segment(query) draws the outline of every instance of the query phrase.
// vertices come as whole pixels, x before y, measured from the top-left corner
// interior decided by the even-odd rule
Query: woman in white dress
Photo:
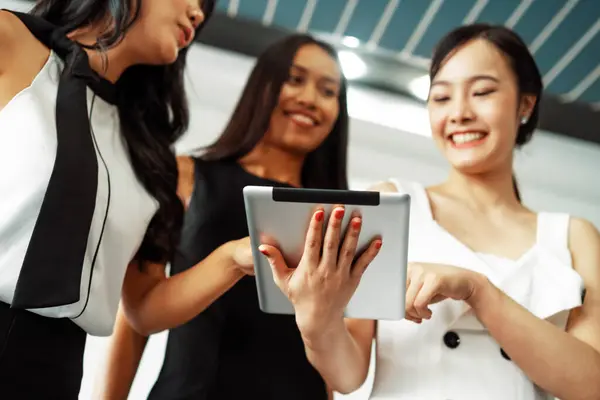
[[[202,263],[171,280],[159,279],[154,272],[173,256],[181,228],[183,207],[177,195],[177,166],[172,144],[187,129],[188,115],[183,76],[187,48],[214,8],[214,0],[40,0],[29,14],[0,11],[0,217],[0,399],[77,399],[81,382],[86,335],[111,335],[120,299],[132,326],[141,331],[166,329],[198,312],[198,286],[206,280],[206,265],[216,265],[221,274],[238,274],[239,270],[252,265],[249,242],[227,242]]]
[[[513,173],[513,149],[529,141],[537,124],[542,82],[536,63],[521,39],[507,28],[477,24],[458,28],[443,38],[436,48],[430,69],[431,85],[428,106],[433,139],[451,167],[446,182],[426,188],[414,183],[387,182],[375,186],[378,190],[408,192],[412,197],[412,207],[405,321],[344,320],[343,312],[360,279],[361,271],[355,271],[328,253],[339,248],[334,234],[328,233],[324,240],[321,267],[315,268],[305,262],[294,270],[287,268],[276,247],[262,246],[272,264],[276,281],[295,306],[296,318],[304,340],[308,358],[334,390],[347,394],[362,386],[368,372],[373,338],[377,344],[375,378],[371,400],[538,400],[550,398],[600,400],[600,234],[590,222],[563,214],[534,212],[521,203]]]

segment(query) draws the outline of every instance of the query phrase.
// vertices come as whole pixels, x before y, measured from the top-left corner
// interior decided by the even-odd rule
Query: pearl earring
[[[528,117],[527,116],[523,116],[521,119],[521,125],[525,125],[528,121]]]

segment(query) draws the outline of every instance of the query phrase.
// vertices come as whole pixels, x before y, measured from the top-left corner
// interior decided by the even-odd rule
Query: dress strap
[[[403,181],[399,179],[391,178],[387,181],[395,185],[399,193],[408,194],[411,199],[411,212],[414,216],[415,212],[423,218],[433,221],[433,215],[428,195],[424,186],[420,182],[407,181]]]
[[[538,214],[537,231],[537,243],[549,251],[561,256],[565,262],[571,263],[571,257],[568,243],[569,235],[570,215],[565,213],[555,213],[541,212]]]

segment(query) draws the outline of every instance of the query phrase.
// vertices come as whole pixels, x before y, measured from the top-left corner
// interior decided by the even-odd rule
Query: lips
[[[193,30],[189,28],[184,26],[180,26],[180,28],[179,43],[180,47],[185,47],[190,44],[193,38],[194,32]]]
[[[192,40],[194,35],[194,31],[191,28],[185,27],[183,29],[185,36],[186,43],[188,43],[189,44]]]
[[[458,144],[464,144],[473,142],[478,141],[484,138],[486,134],[479,132],[467,132],[463,133],[457,133],[450,135],[450,139],[453,143]]]
[[[319,122],[317,118],[310,114],[305,112],[293,111],[285,111],[284,114],[295,123],[300,126],[305,127],[314,127],[319,125]]]

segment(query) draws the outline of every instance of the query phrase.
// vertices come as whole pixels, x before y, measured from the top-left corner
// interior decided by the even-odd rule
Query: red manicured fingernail
[[[321,210],[315,214],[315,219],[317,222],[321,222],[324,218],[324,212]]]
[[[353,219],[352,223],[352,227],[355,229],[359,229],[361,226],[361,220],[359,219]]]
[[[382,246],[382,242],[381,240],[377,240],[375,243],[375,247],[376,249],[380,249]]]
[[[336,219],[342,219],[344,215],[345,211],[343,208],[338,208],[334,211],[334,215]]]
[[[263,248],[259,248],[259,250],[263,255],[268,256],[269,256],[268,252],[267,250]]]

